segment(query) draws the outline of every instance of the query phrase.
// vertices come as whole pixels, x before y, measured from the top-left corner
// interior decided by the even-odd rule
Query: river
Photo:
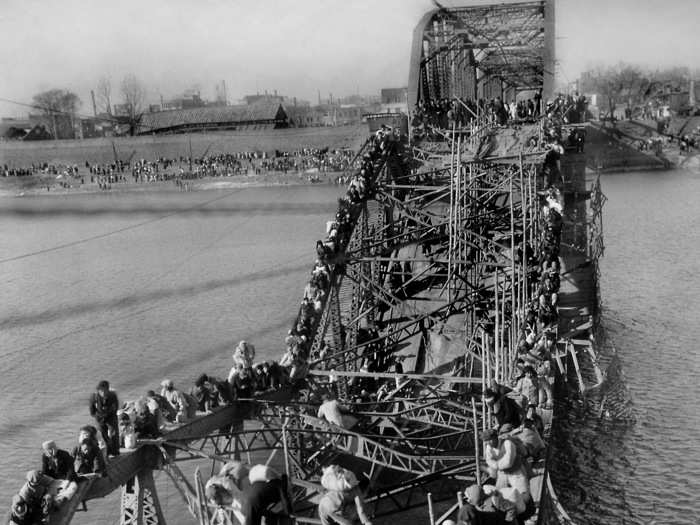
[[[325,222],[335,215],[340,188],[329,186],[294,186],[193,192],[153,192],[31,197],[0,200],[0,279],[2,295],[0,306],[0,371],[3,379],[0,403],[0,488],[3,510],[20,487],[25,471],[40,466],[41,442],[54,438],[61,448],[72,449],[80,426],[91,422],[87,400],[99,380],[107,378],[122,400],[135,399],[167,377],[187,391],[201,372],[227,377],[234,345],[243,338],[255,344],[259,358],[279,359],[284,349],[284,337],[296,314],[314,258],[315,240],[325,235]],[[119,514],[118,494],[90,505],[90,512],[76,514],[75,523],[114,523]],[[191,523],[172,483],[159,483],[160,496],[169,523]]]
[[[568,442],[560,452],[567,459],[557,462],[565,467],[555,476],[565,506],[578,524],[694,525],[698,523],[700,473],[700,413],[695,402],[700,398],[700,354],[695,346],[700,338],[700,297],[697,292],[700,251],[700,171],[677,171],[668,172],[647,172],[607,175],[602,176],[603,191],[609,199],[604,208],[605,255],[601,261],[601,289],[604,325],[610,342],[614,345],[629,395],[634,421],[603,417],[599,419],[597,413],[572,407],[568,421]]]
[[[108,379],[123,400],[135,398],[167,376],[186,389],[200,372],[226,375],[233,346],[242,338],[255,342],[260,358],[278,358],[313,261],[314,241],[324,235],[324,223],[335,211],[339,188],[311,186],[180,193],[104,194],[1,199],[0,205],[0,279],[3,299],[0,305],[0,368],[4,380],[0,405],[0,485],[6,504],[21,484],[23,473],[39,464],[41,442],[52,437],[62,448],[72,448],[78,428],[89,421],[87,399],[99,379]],[[678,171],[665,173],[633,173],[603,176],[603,190],[609,199],[604,212],[606,252],[601,264],[604,321],[618,354],[632,398],[637,422],[595,421],[572,413],[570,450],[576,478],[569,478],[563,499],[578,523],[697,524],[696,494],[700,493],[700,443],[692,437],[700,434],[700,413],[694,403],[699,397],[700,358],[694,343],[700,339],[700,300],[695,287],[700,256],[700,174]],[[117,495],[90,504],[90,513],[77,513],[75,523],[114,524],[120,511]],[[173,485],[159,480],[160,497],[169,523],[191,523]]]

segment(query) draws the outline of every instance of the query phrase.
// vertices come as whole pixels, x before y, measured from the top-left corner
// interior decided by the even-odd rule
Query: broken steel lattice
[[[185,504],[199,524],[236,523],[235,511],[209,505],[204,498],[202,478],[215,472],[220,464],[233,458],[273,464],[288,472],[297,522],[312,520],[322,467],[330,463],[342,463],[370,479],[369,510],[376,517],[425,504],[429,491],[435,500],[453,498],[456,489],[478,477],[478,431],[490,426],[491,416],[480,395],[492,381],[509,382],[524,311],[538,284],[530,281],[527,245],[537,248],[540,238],[539,192],[544,189],[542,128],[537,122],[523,125],[516,130],[496,129],[486,115],[475,115],[467,129],[433,129],[437,141],[393,147],[374,161],[373,176],[360,203],[352,206],[350,240],[329,262],[329,284],[312,325],[309,370],[302,387],[220,408],[110,461],[107,477],[80,484],[78,495],[53,517],[51,523],[68,523],[81,501],[102,497],[121,487],[121,524],[164,523],[151,471],[161,468],[174,483]],[[409,86],[409,103],[428,99],[485,96],[498,89],[503,97],[520,89],[550,89],[548,78],[553,67],[553,13],[551,1],[434,11],[416,28]],[[319,419],[309,396],[333,389],[343,403],[353,403],[363,388],[381,393],[377,399],[353,405],[360,424],[348,430]],[[198,469],[192,482],[178,465],[190,460],[209,463],[210,473]],[[360,154],[375,145],[368,140]],[[498,146],[511,140],[508,149]]]
[[[348,403],[359,391],[358,380],[389,381],[385,396],[369,405],[356,405],[361,428],[348,430],[316,418],[306,402],[249,402],[249,415],[241,417],[238,407],[227,408],[168,434],[161,445],[162,459],[159,466],[169,472],[200,523],[224,523],[235,516],[203,503],[200,477],[192,487],[176,469],[176,461],[207,458],[213,466],[233,458],[249,459],[263,453],[277,455],[290,475],[298,520],[315,515],[312,499],[321,489],[318,482],[323,464],[351,460],[372,481],[371,506],[376,515],[425,504],[425,491],[430,490],[436,498],[453,496],[455,485],[475,478],[476,431],[488,425],[489,415],[477,396],[474,411],[469,398],[479,395],[492,378],[503,383],[510,378],[520,319],[514,312],[521,312],[533,293],[520,244],[523,238],[536,245],[538,237],[538,156],[512,164],[473,160],[456,135],[448,165],[408,171],[399,159],[388,159],[376,178],[372,197],[363,204],[348,247],[332,264],[331,283],[314,334],[312,349],[326,348],[325,357],[312,362],[307,380],[309,392],[333,389]],[[380,355],[384,367],[372,373],[362,369],[363,363]],[[140,512],[125,495],[123,516],[136,515]],[[404,375],[387,372],[395,361],[403,361]],[[410,503],[401,498],[405,491],[413,494]],[[143,506],[154,493],[147,490]]]
[[[475,432],[488,424],[490,415],[478,396],[492,379],[505,383],[510,377],[520,320],[518,314],[532,295],[534,283],[529,283],[524,250],[518,248],[523,238],[535,246],[538,238],[539,156],[522,157],[516,164],[476,160],[455,134],[446,165],[406,167],[407,158],[389,157],[377,174],[371,197],[361,207],[348,247],[332,264],[331,283],[313,337],[315,348],[327,347],[326,356],[311,363],[306,392],[333,388],[349,403],[358,392],[357,380],[388,381],[385,395],[376,403],[356,405],[361,427],[349,431],[317,418],[304,399],[257,400],[225,407],[166,434],[163,439],[111,461],[109,477],[81,485],[79,500],[90,500],[122,487],[122,523],[162,523],[162,515],[152,478],[152,469],[163,469],[174,482],[192,514],[201,523],[225,523],[236,518],[231,512],[209,506],[204,500],[199,473],[192,484],[176,465],[189,459],[210,460],[212,468],[232,458],[276,457],[289,473],[299,521],[314,514],[313,496],[321,490],[318,483],[321,466],[349,458],[371,480],[370,502],[375,516],[425,504],[427,490],[436,498],[453,496],[455,485],[475,478],[477,441]],[[362,369],[363,361],[380,356],[384,367],[370,373]],[[403,362],[404,375],[387,372],[397,360]],[[66,508],[55,522],[67,522],[75,509]]]

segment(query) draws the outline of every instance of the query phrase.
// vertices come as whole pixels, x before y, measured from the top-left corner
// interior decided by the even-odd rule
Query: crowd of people
[[[357,219],[362,209],[363,203],[375,193],[375,178],[381,166],[388,156],[397,152],[400,147],[400,132],[384,125],[370,139],[369,152],[362,157],[359,171],[351,177],[345,196],[338,200],[339,207],[334,219],[328,222],[326,228],[326,238],[316,242],[316,260],[309,280],[306,286],[295,324],[286,337],[286,350],[280,361],[280,366],[290,369],[290,380],[295,381],[305,376],[310,358],[314,361],[324,359],[324,347],[319,347],[311,356],[312,337],[320,320],[322,310],[331,288],[333,275],[341,275],[344,271],[344,264],[341,257],[350,240]]]
[[[292,513],[291,499],[287,487],[288,481],[286,475],[280,474],[268,466],[259,464],[249,465],[236,460],[223,464],[218,474],[211,477],[205,485],[205,496],[209,504],[218,508],[231,509],[237,521],[243,525],[257,525],[261,523],[280,523],[280,518],[288,518]],[[371,525],[364,499],[369,484],[366,478],[359,480],[353,472],[338,465],[332,464],[324,468],[321,481],[324,492],[318,503],[318,514],[322,525],[354,524]]]
[[[493,124],[504,125],[510,122],[519,122],[537,119],[541,112],[541,95],[538,91],[531,99],[512,100],[509,104],[498,96],[489,100],[481,98],[476,101],[471,99],[458,97],[453,99],[444,98],[437,100],[427,99],[418,101],[414,108],[411,124],[415,138],[436,137],[430,130],[437,128],[450,130],[454,128],[460,129],[479,119]]]
[[[562,221],[562,201],[560,192],[551,186],[544,197],[542,212],[542,233],[538,251],[521,248],[519,255],[526,258],[531,277],[537,284],[533,299],[522,314],[522,329],[517,347],[517,357],[513,367],[515,372],[510,385],[494,383],[484,393],[484,403],[490,408],[496,426],[481,433],[485,478],[482,484],[473,484],[464,491],[464,503],[459,510],[456,522],[450,520],[443,523],[466,525],[489,523],[497,525],[524,525],[536,512],[530,489],[533,463],[541,459],[545,450],[543,421],[538,412],[538,408],[551,409],[553,404],[552,389],[553,381],[552,356],[555,346],[558,317],[556,308],[560,281],[559,250]]]
[[[441,140],[442,136],[434,129],[460,130],[474,122],[479,122],[503,126],[509,124],[533,121],[544,115],[555,113],[561,116],[564,123],[571,124],[585,122],[588,109],[588,102],[585,96],[578,93],[565,95],[561,93],[551,100],[543,101],[541,92],[535,92],[531,98],[508,102],[500,97],[496,97],[489,100],[481,98],[477,101],[458,97],[451,100],[447,98],[419,100],[414,109],[411,123],[413,136],[417,139],[427,138]]]
[[[350,178],[346,195],[340,199],[338,212],[327,228],[327,237],[316,245],[316,262],[304,294],[297,320],[286,339],[286,350],[280,362],[270,361],[255,363],[255,346],[243,340],[235,348],[232,356],[233,364],[226,380],[205,374],[200,375],[189,392],[180,391],[170,379],[162,380],[160,393],[150,390],[137,399],[120,404],[116,393],[105,379],[99,382],[89,401],[89,412],[96,424],[81,427],[73,453],[59,449],[53,440],[45,443],[41,470],[32,470],[27,473],[26,482],[13,498],[8,522],[17,525],[47,523],[50,514],[75,495],[79,483],[90,477],[103,476],[108,472],[110,459],[119,455],[121,450],[135,448],[140,440],[157,438],[173,425],[185,423],[197,415],[234,402],[253,398],[257,395],[297,383],[305,377],[311,348],[311,338],[331,286],[331,272],[342,272],[342,263],[338,258],[347,245],[363,202],[372,195],[375,176],[385,159],[399,147],[400,134],[385,126],[371,137],[368,153],[362,158],[359,171]],[[243,468],[236,468],[238,489],[252,491],[242,500],[253,506],[244,510],[245,523],[258,524],[273,501],[283,502],[286,481],[267,472],[265,482],[279,478],[279,490],[271,492],[270,485],[259,485],[260,479],[249,478],[248,488],[241,486]],[[139,162],[97,166],[85,163],[92,176],[102,177],[108,172],[112,177],[132,169],[132,176],[142,176],[141,171],[160,170],[161,166],[172,167],[174,162],[159,158],[156,163]],[[298,159],[291,166],[303,166],[302,160],[310,154],[323,163],[328,151],[305,149],[288,155],[278,151],[275,158]],[[344,499],[350,496],[338,490],[336,496],[324,505],[330,517],[336,507],[345,507]],[[249,160],[243,153],[223,159],[223,164]],[[217,489],[210,487],[208,495],[215,501],[225,501],[215,494]],[[342,162],[352,162],[352,153],[345,151],[341,154]],[[251,475],[260,470],[253,467],[247,472]],[[54,169],[45,164],[36,170]],[[327,163],[334,169],[342,164]],[[288,499],[284,510],[289,513]],[[215,165],[202,162],[204,167]]]
[[[551,409],[553,405],[552,386],[554,381],[552,353],[555,349],[558,318],[557,308],[560,279],[559,253],[563,218],[563,201],[561,192],[551,184],[542,198],[540,240],[536,250],[522,243],[517,255],[526,261],[529,282],[537,283],[533,297],[522,313],[522,328],[517,345],[517,356],[512,368],[514,372],[509,385],[494,383],[484,392],[484,402],[492,413],[496,425],[481,434],[485,479],[481,485],[470,485],[464,492],[465,501],[458,514],[456,523],[467,525],[484,523],[503,524],[526,524],[536,511],[530,490],[533,463],[541,459],[545,450],[543,421],[537,409]],[[560,133],[560,114],[549,112],[545,124],[545,137],[555,154],[545,159],[545,172],[553,182],[559,180],[558,161],[563,143]]]
[[[270,153],[263,151],[248,151],[213,154],[196,157],[181,156],[173,158],[159,157],[152,160],[142,159],[117,160],[112,162],[97,163],[86,161],[82,164],[33,163],[27,166],[14,166],[6,163],[0,167],[0,174],[5,177],[19,177],[37,175],[52,175],[63,178],[65,185],[85,184],[87,180],[103,189],[111,189],[112,185],[129,182],[138,183],[147,183],[171,181],[177,184],[184,180],[200,179],[206,177],[229,177],[245,175],[258,175],[271,173],[294,174],[310,171],[321,173],[340,173],[357,166],[353,165],[356,152],[347,148],[312,148],[308,147],[290,151],[276,150]]]
[[[250,465],[237,461],[224,463],[217,475],[211,477],[206,483],[204,495],[208,503],[218,508],[226,508],[231,509],[238,523],[242,525],[259,525],[263,523],[279,523],[280,517],[289,517],[292,513],[291,499],[288,492],[288,480],[285,474],[280,474],[270,467],[262,464]]]
[[[370,139],[367,153],[361,158],[357,172],[349,178],[346,194],[339,200],[335,219],[327,223],[325,238],[316,242],[316,258],[295,322],[285,340],[286,349],[280,361],[255,362],[255,346],[243,340],[234,349],[231,369],[225,379],[202,373],[188,392],[179,391],[171,379],[162,380],[160,393],[150,390],[141,397],[121,405],[107,381],[101,381],[90,398],[89,411],[96,423],[81,428],[72,454],[58,448],[52,440],[43,444],[42,469],[27,472],[27,480],[12,501],[10,522],[20,525],[46,522],[50,512],[72,497],[81,481],[92,476],[104,476],[109,468],[109,458],[117,456],[122,448],[135,448],[139,441],[156,438],[173,425],[185,423],[199,414],[236,402],[244,402],[260,394],[299,384],[307,374],[310,362],[324,363],[328,358],[324,344],[315,349],[312,341],[336,276],[345,273],[343,256],[364,203],[376,193],[376,175],[390,156],[400,157],[401,137],[399,132],[383,125]],[[535,510],[529,490],[530,464],[544,452],[542,420],[536,409],[552,407],[552,352],[555,342],[559,280],[559,248],[563,213],[561,193],[552,185],[560,179],[559,156],[563,153],[561,125],[565,118],[566,106],[548,106],[543,136],[550,152],[545,159],[544,172],[551,184],[543,200],[541,238],[536,250],[523,242],[518,251],[527,261],[530,282],[538,282],[535,296],[524,312],[511,386],[493,383],[483,396],[498,425],[482,435],[488,483],[481,487],[469,487],[465,493],[467,500],[458,518],[466,524],[479,523],[478,516],[488,512],[495,516],[493,523],[522,523]],[[276,505],[280,513],[289,515],[291,508],[286,490],[287,480],[267,467],[230,462],[207,483],[206,497],[212,504],[237,508],[245,524],[257,524]],[[325,492],[317,508],[322,523],[370,523],[363,506],[364,485],[350,472],[335,464],[325,468],[322,482]],[[110,175],[131,170],[132,178],[173,169],[176,160],[159,159],[152,164],[144,161],[108,166]],[[330,394],[322,399],[317,415],[346,429],[357,424]],[[229,170],[252,160],[242,153],[202,159],[199,173],[219,173],[218,169]],[[288,155],[278,151],[273,159],[259,158],[264,169],[301,165],[290,160],[325,155],[323,151],[305,150]],[[358,382],[352,386],[359,403],[379,401],[381,385]],[[367,343],[363,370],[386,368],[390,364],[375,362],[383,353]],[[93,176],[105,176],[107,167],[86,164]],[[370,342],[380,337],[370,325],[361,336]],[[352,161],[350,153],[343,153],[343,163]],[[402,373],[400,363],[393,363],[395,372]]]
[[[24,483],[12,498],[8,521],[12,525],[23,525],[48,524],[50,513],[60,508],[75,495],[79,484],[88,478],[106,476],[105,460],[98,443],[96,427],[88,425],[80,429],[76,444],[71,452],[59,448],[53,439],[42,443],[41,468],[28,471]]]

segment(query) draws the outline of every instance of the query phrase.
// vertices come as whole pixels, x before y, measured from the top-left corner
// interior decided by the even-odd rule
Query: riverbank
[[[223,132],[84,139],[50,141],[0,141],[0,165],[25,166],[34,163],[65,164],[101,164],[114,162],[116,157],[122,161],[143,159],[152,160],[159,157],[170,158],[188,157],[199,158],[208,155],[252,151],[272,153],[276,150],[291,151],[303,148],[324,148],[339,149],[348,148],[356,151],[367,137],[366,124],[352,126],[299,128],[252,131],[227,131]]]
[[[63,168],[54,173],[36,173],[32,175],[0,177],[0,197],[11,197],[35,195],[60,195],[80,193],[131,192],[162,190],[186,191],[228,188],[310,184],[334,184],[340,175],[332,164],[309,169],[308,165],[300,164],[298,170],[288,169],[284,172],[262,166],[263,159],[275,159],[279,151],[290,153],[305,150],[359,150],[366,137],[366,125],[335,127],[296,128],[279,130],[235,131],[173,135],[162,135],[71,140],[25,142],[17,141],[0,141],[0,164],[12,168],[25,168],[35,165],[72,166],[74,170],[69,177]],[[219,176],[205,176],[188,180],[184,176],[181,185],[171,181],[143,182],[152,178],[171,178],[178,168],[192,169],[189,158],[197,159],[228,154],[254,155],[253,161],[248,156],[238,169],[228,169]],[[162,177],[144,176],[135,181],[130,171],[113,174],[117,180],[121,174],[126,180],[104,184],[107,177],[91,173],[87,165],[110,165],[117,162],[129,164],[142,159],[152,163],[161,158],[175,161],[170,168],[162,168]],[[301,160],[303,156],[294,156],[295,160]]]
[[[119,182],[108,185],[108,189],[104,189],[96,182],[89,182],[82,183],[71,180],[63,184],[61,179],[57,180],[55,175],[36,175],[21,177],[0,177],[0,198],[11,198],[37,196],[62,196],[76,194],[92,194],[172,191],[194,191],[259,187],[314,185],[336,185],[343,172],[324,172],[312,171],[295,173],[271,172],[258,174],[223,177],[208,176],[190,180],[183,180],[181,186],[172,181],[140,182]]]
[[[698,134],[700,128],[700,117],[673,117],[666,131],[662,133],[658,131],[655,121],[629,120],[620,120],[612,127],[603,123],[592,121],[588,123],[586,142],[587,163],[589,167],[603,173],[613,173],[635,171],[668,170],[694,164],[693,157],[698,156],[698,150],[693,148],[688,152],[681,151],[678,136]],[[641,145],[647,145],[646,149],[641,149]]]

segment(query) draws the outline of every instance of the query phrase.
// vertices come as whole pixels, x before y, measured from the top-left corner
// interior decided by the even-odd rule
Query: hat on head
[[[497,491],[496,487],[493,485],[484,485],[483,488],[483,492],[486,496],[490,496]]]
[[[221,476],[227,476],[237,481],[249,475],[249,470],[248,466],[239,461],[234,461],[229,462],[225,463],[221,468],[219,474]]]
[[[165,380],[161,381],[161,386],[164,387],[170,387],[174,386],[174,382],[170,379],[163,379]]]
[[[495,401],[498,397],[498,393],[491,389],[487,388],[484,393],[484,400],[487,402],[491,402]]]
[[[39,483],[39,478],[40,472],[37,470],[31,470],[26,473],[26,479],[28,483],[33,485]]]
[[[479,504],[483,498],[483,492],[481,486],[477,484],[473,484],[465,489],[464,494],[467,502],[475,506]]]
[[[42,449],[46,451],[50,450],[48,449],[56,448],[56,444],[54,440],[48,440],[42,443]]]
[[[105,380],[101,380],[98,384],[97,386],[97,390],[109,390],[109,382]]]

